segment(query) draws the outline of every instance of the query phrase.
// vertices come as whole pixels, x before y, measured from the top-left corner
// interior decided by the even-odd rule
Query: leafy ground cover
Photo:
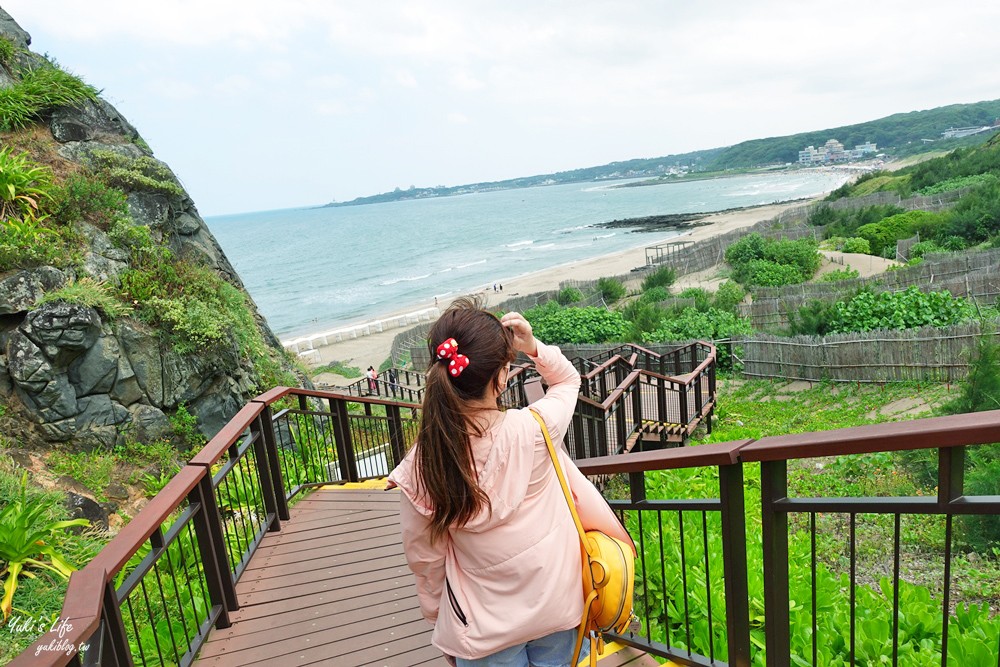
[[[958,390],[937,384],[869,386],[728,380],[720,382],[720,405],[712,434],[693,444],[856,426],[931,414],[935,407],[956,397]],[[636,597],[667,601],[649,605],[652,632],[675,646],[688,646],[706,655],[712,640],[716,656],[725,656],[726,637],[723,630],[711,637],[707,617],[709,603],[717,616],[725,603],[721,585],[706,593],[705,546],[711,573],[722,572],[718,516],[710,516],[703,525],[697,512],[685,513],[687,580],[697,582],[684,597],[677,519],[643,531],[657,539],[644,541],[647,560],[664,561],[664,569],[650,569]],[[812,591],[810,521],[815,519],[817,566],[815,584],[817,596],[818,665],[847,665],[851,590],[848,560],[849,517],[835,514],[801,515],[790,516],[790,611],[792,622],[792,665],[812,665]],[[901,519],[900,665],[940,664],[944,519],[916,516]],[[1000,619],[989,620],[1000,594],[999,551],[978,552],[959,545],[952,567],[952,617],[949,623],[949,666],[994,664],[1000,633]],[[893,517],[861,514],[857,519],[858,580],[853,588],[857,599],[857,665],[885,664],[892,644],[892,559]],[[935,491],[913,473],[899,454],[884,453],[861,457],[820,458],[793,462],[788,473],[790,495],[804,497],[921,495]],[[750,601],[754,665],[763,665],[763,592],[760,526],[760,467],[744,465],[746,494]],[[718,492],[716,474],[710,470],[682,470],[659,473],[647,481],[648,498],[711,497]],[[688,615],[694,622],[689,643],[678,621]]]

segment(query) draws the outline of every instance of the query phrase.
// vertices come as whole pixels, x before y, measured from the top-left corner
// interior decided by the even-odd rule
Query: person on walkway
[[[583,610],[580,542],[539,426],[527,409],[500,410],[498,400],[518,351],[533,361],[549,391],[531,406],[544,420],[554,443],[563,443],[576,404],[581,376],[558,348],[538,342],[527,319],[515,311],[498,318],[467,300],[459,300],[443,313],[428,334],[432,361],[427,373],[421,421],[415,445],[389,477],[389,488],[400,487],[400,522],[407,563],[415,575],[421,613],[434,627],[431,641],[456,667],[567,667],[571,658]],[[559,445],[559,457],[575,496],[582,521],[631,543],[630,538],[602,498]]]
[[[373,366],[369,366],[365,373],[367,378],[368,382],[369,393],[376,393],[377,387],[377,374]]]

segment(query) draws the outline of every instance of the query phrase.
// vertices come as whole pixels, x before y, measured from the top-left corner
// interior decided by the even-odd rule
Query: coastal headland
[[[777,204],[729,210],[696,216],[683,222],[691,228],[680,236],[663,237],[653,233],[636,236],[643,242],[630,249],[576,262],[567,263],[501,281],[504,292],[494,292],[492,283],[467,292],[480,296],[488,307],[498,304],[510,297],[558,289],[560,282],[568,280],[594,280],[602,277],[627,274],[635,268],[645,266],[645,247],[671,240],[698,241],[752,225],[760,221],[774,218],[784,211],[805,205],[808,201],[799,200]],[[407,327],[382,327],[382,332],[369,327],[370,333],[323,344],[313,341],[312,350],[300,356],[308,366],[317,367],[337,361],[349,366],[366,368],[370,365],[377,367],[389,354],[393,338]],[[400,305],[399,309],[377,317],[375,321],[396,320],[408,314],[447,307],[447,301],[435,305],[433,297],[421,302]],[[714,288],[714,280],[703,274],[681,277],[677,287],[700,286]],[[332,385],[343,385],[357,380],[330,374],[322,374],[316,378],[317,382]]]

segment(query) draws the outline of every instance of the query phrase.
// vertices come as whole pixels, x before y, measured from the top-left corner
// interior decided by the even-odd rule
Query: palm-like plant
[[[36,220],[40,201],[49,197],[49,192],[52,181],[51,171],[46,167],[31,162],[25,153],[16,154],[9,148],[0,148],[0,220],[5,222],[14,217],[24,220]]]
[[[35,575],[25,568],[39,568],[48,570],[65,579],[76,569],[56,551],[54,546],[45,542],[59,532],[71,527],[90,525],[87,519],[78,519],[59,521],[50,521],[44,516],[49,507],[44,503],[33,502],[27,498],[27,471],[22,476],[19,496],[0,511],[0,577],[6,576],[3,586],[4,593],[0,603],[3,619],[1,625],[5,624],[13,609],[13,597],[18,585],[18,579],[21,574],[32,579]]]

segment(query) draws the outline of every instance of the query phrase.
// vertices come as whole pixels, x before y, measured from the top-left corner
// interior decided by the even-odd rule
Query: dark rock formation
[[[126,431],[141,442],[171,437],[172,431],[167,415],[183,404],[198,418],[199,429],[207,436],[214,435],[255,392],[255,372],[233,342],[185,355],[177,353],[156,330],[135,319],[105,320],[96,309],[57,301],[41,304],[44,295],[82,277],[114,286],[129,265],[129,254],[114,245],[106,232],[86,222],[76,222],[76,231],[87,245],[76,267],[62,270],[45,266],[0,274],[0,397],[34,425],[32,434],[47,442],[69,442],[79,448],[106,447],[120,443]],[[168,166],[161,163],[162,172],[175,187],[126,189],[128,211],[134,223],[148,227],[154,241],[170,249],[173,256],[212,268],[233,285],[243,290],[243,283]],[[136,129],[111,105],[100,99],[74,107],[55,109],[44,119],[63,159],[83,165],[91,164],[94,151],[113,152],[131,159],[152,160],[152,156]],[[30,46],[30,36],[0,8],[0,35],[22,50]],[[250,300],[250,305],[265,342],[281,352],[281,346]],[[16,70],[0,67],[0,89],[17,81]],[[40,56],[27,52],[17,54],[18,62],[37,62]]]

